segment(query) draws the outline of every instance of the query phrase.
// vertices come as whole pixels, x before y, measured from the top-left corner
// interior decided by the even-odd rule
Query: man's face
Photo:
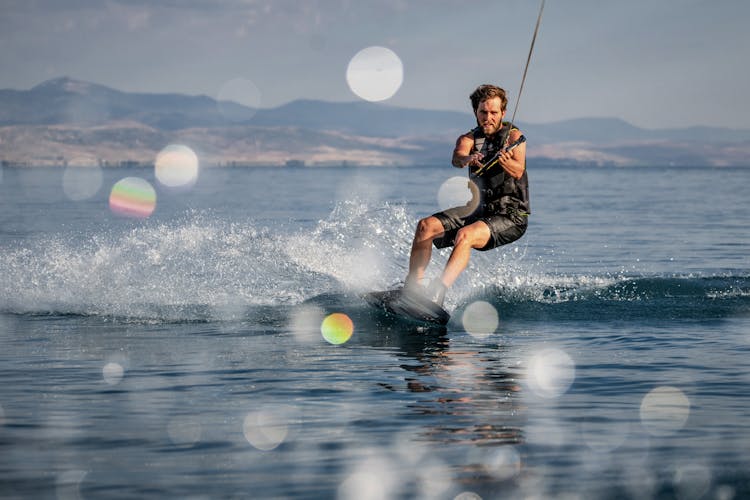
[[[502,119],[505,113],[502,109],[502,103],[500,97],[493,97],[480,102],[476,112],[477,123],[481,127],[486,135],[490,135],[495,133],[502,127]]]

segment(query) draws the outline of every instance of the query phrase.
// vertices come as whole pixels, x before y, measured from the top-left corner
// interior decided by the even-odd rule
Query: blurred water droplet
[[[642,399],[640,410],[641,422],[652,435],[667,435],[682,429],[690,413],[690,401],[679,388],[663,386],[652,390]]]
[[[167,426],[167,432],[172,442],[176,445],[187,445],[192,446],[200,440],[202,432],[202,425],[194,417],[186,416],[179,416],[171,419]]]
[[[334,313],[327,316],[322,322],[320,330],[325,340],[332,344],[337,345],[347,342],[351,337],[353,333],[354,327],[352,320],[344,313]]]
[[[103,367],[102,371],[104,380],[107,384],[111,385],[115,385],[119,383],[122,379],[124,375],[124,370],[122,366],[118,363],[113,362],[109,362]]]
[[[110,194],[109,203],[110,208],[113,212],[130,217],[143,218],[149,217],[155,209],[156,205],[156,192],[149,182],[143,179],[136,177],[127,177],[117,182],[113,187]]]
[[[697,464],[688,464],[677,467],[673,476],[672,482],[677,494],[677,498],[684,500],[697,500],[703,498],[709,490],[712,482],[712,474],[709,468],[703,465]]]
[[[197,180],[199,168],[199,161],[197,156],[193,150],[187,146],[178,144],[171,144],[160,151],[157,156],[155,163],[155,175],[157,179],[162,185],[172,188],[188,188],[193,186]]]
[[[517,450],[512,446],[504,446],[496,449],[488,456],[484,463],[486,470],[495,477],[500,480],[507,480],[514,477],[520,473],[521,469],[521,457]]]
[[[474,212],[478,206],[479,202],[479,191],[474,182],[465,177],[455,176],[448,179],[442,183],[438,191],[437,200],[440,210],[443,210],[454,207],[465,207],[465,215],[467,216]]]
[[[56,479],[56,492],[58,500],[81,500],[80,486],[87,473],[86,471],[80,470],[71,470],[59,474]]]
[[[101,168],[97,166],[84,167],[78,166],[71,166],[65,168],[63,175],[63,190],[65,194],[70,200],[77,201],[88,199],[95,195],[101,187],[103,182],[103,174]]]
[[[274,449],[284,442],[288,433],[288,425],[286,421],[286,417],[282,412],[272,409],[266,408],[248,414],[243,421],[243,433],[247,441],[254,447],[263,451],[269,451]]]
[[[321,332],[320,327],[323,321],[325,313],[322,309],[316,306],[308,305],[303,305],[296,308],[291,314],[289,327],[296,340],[302,343],[312,343],[319,340]]]
[[[479,494],[472,492],[466,491],[460,493],[454,497],[454,500],[482,500],[482,498]]]
[[[403,63],[396,53],[386,47],[374,46],[360,50],[350,61],[346,73],[346,79],[351,91],[361,98],[368,101],[382,101],[390,98],[398,91],[403,81]]]
[[[553,348],[548,348],[532,356],[529,362],[527,370],[527,383],[533,393],[544,398],[557,398],[567,391],[575,377],[575,364],[567,353],[561,350]]]
[[[341,500],[385,500],[396,497],[394,492],[400,483],[399,471],[388,458],[375,451],[367,451],[369,456],[357,463],[353,470],[339,486],[337,498]]]
[[[485,301],[476,301],[466,307],[462,316],[462,323],[466,332],[473,336],[481,338],[485,338],[492,334],[496,331],[499,324],[499,317],[496,308],[491,304]]]
[[[228,120],[236,123],[250,120],[255,115],[261,104],[261,93],[259,89],[251,80],[244,78],[235,78],[224,83],[220,89],[217,96],[217,105],[220,113]]]

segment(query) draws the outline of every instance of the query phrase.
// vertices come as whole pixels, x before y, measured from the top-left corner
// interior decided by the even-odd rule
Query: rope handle
[[[521,135],[518,140],[506,147],[500,150],[494,155],[481,167],[473,175],[480,175],[484,172],[498,163],[498,159],[499,155],[503,152],[507,152],[511,151],[526,141],[525,135]]]

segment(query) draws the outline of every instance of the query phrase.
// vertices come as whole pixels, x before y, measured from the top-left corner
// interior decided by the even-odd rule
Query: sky
[[[347,71],[363,49],[385,47],[400,64],[397,84],[378,98],[390,105],[424,109],[470,111],[468,96],[479,83],[495,83],[510,92],[509,115],[514,110],[540,4],[535,0],[0,0],[0,89],[28,89],[48,79],[64,76],[134,92],[175,93],[231,98],[267,109],[301,99],[349,102],[363,98],[351,86]],[[548,0],[515,120],[528,123],[545,123],[581,117],[615,117],[645,128],[687,127],[701,124],[750,129],[750,65],[747,61],[750,50],[750,3],[746,0]]]

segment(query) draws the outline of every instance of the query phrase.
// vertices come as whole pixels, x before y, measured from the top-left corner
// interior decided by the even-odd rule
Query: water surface
[[[382,317],[358,299],[362,291],[390,286],[404,278],[413,228],[418,219],[437,210],[436,193],[444,181],[462,172],[449,168],[280,168],[204,169],[192,189],[171,190],[161,187],[150,170],[104,170],[102,186],[91,198],[75,201],[63,187],[63,169],[3,169],[0,185],[0,487],[3,497],[332,498],[477,498],[538,497],[629,498],[740,498],[747,495],[750,460],[750,282],[747,187],[750,170],[664,167],[619,169],[529,166],[533,213],[524,239],[498,250],[477,254],[446,299],[453,318],[445,329],[427,329]],[[108,208],[109,189],[124,176],[143,177],[157,189],[154,214],[145,219],[121,217]],[[334,312],[347,314],[355,325],[351,340],[338,346],[326,342],[320,331],[321,319]],[[434,275],[448,254],[435,251]]]

